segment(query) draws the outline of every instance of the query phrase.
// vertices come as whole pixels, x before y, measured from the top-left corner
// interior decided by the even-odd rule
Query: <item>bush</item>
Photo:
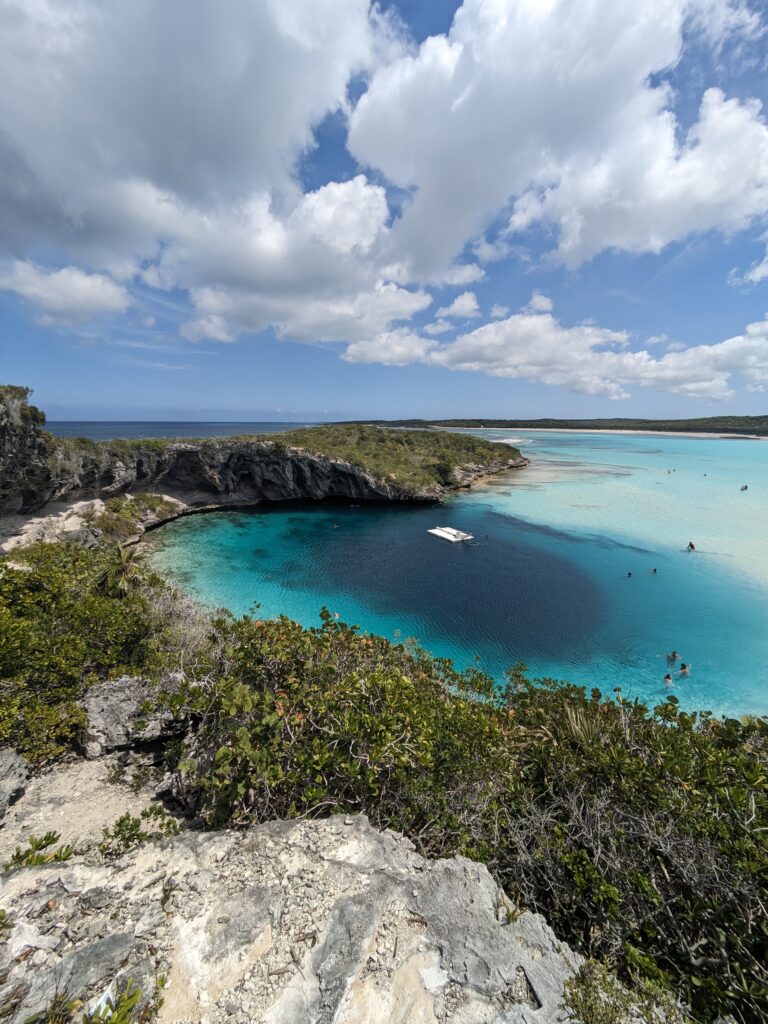
[[[594,961],[587,961],[576,975],[565,986],[563,1006],[573,1024],[684,1024],[692,1019],[678,1007],[669,993],[656,984],[643,980],[630,993],[604,965]]]
[[[591,956],[614,960],[627,983],[644,979],[674,990],[703,1022],[728,1013],[745,1023],[768,1011],[768,931],[763,910],[768,892],[768,820],[765,779],[768,726],[764,721],[739,722],[680,712],[674,697],[650,711],[638,702],[604,700],[599,692],[545,681],[534,685],[515,669],[502,692],[478,672],[455,673],[449,664],[337,623],[324,611],[322,628],[306,630],[284,618],[274,622],[221,620],[221,662],[208,684],[189,687],[169,700],[198,716],[199,728],[178,765],[182,788],[209,824],[217,826],[291,816],[363,811],[379,826],[405,831],[426,854],[462,854],[485,861],[515,901],[545,914],[558,935]]]
[[[179,832],[178,823],[161,807],[156,804],[143,809],[137,817],[127,812],[116,820],[111,828],[105,828],[97,850],[107,859],[113,859],[123,855],[127,851],[147,841],[171,837]]]
[[[75,851],[72,845],[63,845],[52,849],[61,836],[54,831],[50,831],[42,836],[31,836],[28,840],[27,849],[17,848],[9,861],[4,863],[3,868],[6,873],[23,867],[34,866],[57,862],[63,862],[71,859]]]
[[[75,743],[85,720],[76,702],[90,682],[124,672],[140,672],[151,667],[163,640],[155,630],[146,590],[157,584],[147,577],[141,591],[136,587],[138,570],[118,547],[89,550],[68,544],[40,545],[14,552],[13,561],[0,561],[0,743],[12,743],[32,761],[43,762],[56,758]]]

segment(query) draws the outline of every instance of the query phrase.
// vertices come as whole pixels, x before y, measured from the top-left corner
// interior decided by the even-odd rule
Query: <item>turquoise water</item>
[[[551,676],[656,701],[665,695],[666,653],[674,648],[693,667],[689,678],[675,676],[672,690],[684,706],[731,714],[768,713],[768,443],[762,441],[522,431],[513,434],[488,430],[481,435],[496,440],[513,439],[532,460],[532,466],[450,499],[443,508],[337,505],[265,507],[254,512],[226,512],[178,520],[154,534],[156,566],[202,602],[244,614],[258,604],[261,618],[284,613],[307,625],[316,624],[323,604],[345,620],[396,640],[412,637],[434,654],[450,656],[460,665],[477,664],[500,677],[504,668],[522,660],[535,676]],[[425,532],[434,525],[452,525],[475,534],[475,543],[450,546]],[[690,539],[697,545],[695,554],[684,550]]]

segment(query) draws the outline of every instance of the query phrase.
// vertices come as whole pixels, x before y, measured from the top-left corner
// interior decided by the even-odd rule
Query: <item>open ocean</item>
[[[64,421],[48,420],[45,428],[57,436],[68,437],[84,437],[94,440],[106,440],[153,437],[201,438],[281,432],[311,425],[307,423],[261,422],[193,422],[171,421]]]
[[[257,605],[260,618],[286,614],[306,625],[317,625],[320,606],[328,607],[346,621],[398,641],[412,637],[433,654],[452,657],[459,666],[475,664],[500,677],[504,668],[523,661],[534,676],[563,678],[610,693],[614,687],[653,704],[665,696],[666,653],[674,648],[693,668],[688,678],[675,677],[672,689],[684,706],[735,715],[768,712],[768,441],[523,431],[485,431],[483,437],[516,443],[533,461],[531,466],[450,498],[443,507],[417,507],[330,505],[274,506],[254,511],[224,512],[179,520],[152,534],[154,565],[203,603],[245,613]],[[472,544],[451,545],[426,533],[434,525],[452,525],[476,535]],[[689,539],[697,545],[694,554],[685,550]]]

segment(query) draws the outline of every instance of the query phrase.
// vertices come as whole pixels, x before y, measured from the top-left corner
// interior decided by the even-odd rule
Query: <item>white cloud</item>
[[[304,294],[299,302],[295,289],[280,293],[273,292],[267,287],[263,292],[239,291],[233,288],[193,288],[192,297],[199,316],[182,326],[182,334],[190,340],[232,341],[238,332],[255,332],[273,324],[279,336],[308,341],[350,341],[361,340],[385,331],[392,322],[410,319],[431,304],[431,297],[423,291],[410,292],[390,282],[381,282],[365,290],[343,292],[338,285],[330,295],[314,297]]]
[[[346,361],[356,363],[375,363],[400,366],[419,361],[424,361],[428,355],[436,346],[436,342],[422,337],[407,328],[402,328],[393,331],[383,332],[368,340],[356,342],[348,346],[343,357]]]
[[[104,275],[86,273],[74,267],[66,267],[52,272],[30,262],[17,261],[5,272],[0,271],[0,289],[14,292],[44,312],[47,322],[62,321],[81,321],[100,314],[111,314],[124,312],[130,304],[130,296],[123,287]]]
[[[450,318],[474,318],[480,316],[480,311],[475,293],[470,291],[466,291],[457,296],[449,305],[438,309],[436,313],[437,317]]]
[[[737,375],[752,391],[768,385],[768,319],[748,325],[743,334],[715,344],[693,346],[680,350],[673,344],[657,359],[646,350],[631,350],[629,334],[591,324],[564,325],[549,312],[533,312],[528,308],[505,319],[490,322],[441,345],[407,330],[356,343],[348,349],[345,358],[354,361],[393,363],[420,362],[457,371],[472,372],[557,386],[575,392],[618,399],[629,397],[631,387],[648,387],[685,396],[719,400],[731,397]]]
[[[229,0],[225,18],[217,5],[170,0],[101,5],[94,0],[0,0],[0,248],[11,265],[3,284],[60,321],[127,309],[133,286],[186,294],[192,307],[181,334],[188,340],[228,341],[272,326],[279,337],[348,343],[347,359],[418,359],[450,366],[490,359],[488,372],[554,377],[548,357],[561,343],[565,386],[623,391],[621,372],[669,372],[671,352],[645,369],[639,352],[612,350],[618,340],[594,325],[561,326],[540,292],[516,316],[496,304],[490,324],[444,345],[428,339],[448,332],[450,320],[480,316],[475,292],[464,291],[419,333],[404,325],[431,305],[430,285],[470,286],[486,273],[481,265],[518,253],[528,228],[552,229],[558,258],[571,267],[607,248],[650,253],[695,231],[737,232],[768,216],[768,128],[758,103],[701,86],[700,110],[688,130],[675,116],[676,97],[664,76],[682,60],[689,39],[720,54],[730,42],[747,45],[763,30],[758,16],[739,0],[656,0],[626,5],[610,0],[464,0],[449,32],[408,49],[395,23],[367,0]],[[350,178],[303,193],[296,171],[315,146],[315,130],[328,114],[349,119],[348,151],[361,162]],[[44,250],[72,265],[60,271],[32,263]],[[768,277],[764,260],[745,275],[754,284]],[[353,109],[349,85],[354,79],[365,90]]]
[[[290,220],[292,226],[327,245],[331,249],[339,253],[349,253],[357,249],[361,252],[367,252],[384,228],[389,214],[385,190],[380,186],[370,185],[362,174],[349,181],[342,183],[330,183],[304,196],[301,203],[292,214]]]
[[[314,146],[314,129],[326,115],[347,110],[349,80],[402,53],[395,23],[364,0],[230,1],[225,18],[214,4],[143,0],[106,8],[90,0],[0,0],[0,249],[23,254],[44,246],[67,252],[73,264],[88,265],[130,285],[134,276],[152,288],[186,290],[198,312],[184,328],[185,337],[233,340],[239,331],[270,327],[312,340],[330,336],[349,340],[389,326],[385,315],[407,318],[430,302],[428,294],[388,285],[383,249],[389,214],[385,190],[359,174],[345,182],[331,182],[303,196],[294,176],[298,160]],[[476,266],[462,273],[483,275]]]
[[[423,327],[424,332],[432,336],[446,333],[452,329],[451,323],[443,319],[439,319]]]
[[[760,261],[754,264],[744,276],[744,280],[751,284],[757,284],[768,278],[768,250],[767,248],[765,257]]]
[[[553,303],[550,298],[537,291],[534,291],[526,308],[530,311],[535,312],[550,312],[553,308]]]
[[[512,201],[511,235],[546,220],[559,228],[559,258],[573,266],[608,247],[653,252],[694,231],[737,231],[768,212],[768,133],[758,102],[728,98],[716,88],[704,92],[697,122],[684,134],[674,112],[675,95],[662,76],[681,59],[687,38],[699,38],[718,51],[730,40],[755,40],[761,30],[759,17],[737,0],[653,0],[632,4],[595,0],[587,5],[561,0],[464,0],[448,35],[428,38],[418,50],[380,68],[352,114],[349,147],[361,162],[379,168],[395,184],[414,193],[394,231],[395,241],[415,273],[429,275],[448,263]],[[496,255],[481,243],[474,248],[484,259]]]

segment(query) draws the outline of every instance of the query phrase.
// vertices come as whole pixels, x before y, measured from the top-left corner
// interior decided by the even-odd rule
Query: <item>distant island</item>
[[[684,433],[709,433],[760,436],[768,436],[768,415],[762,416],[720,416],[664,420],[625,418],[569,419],[544,418],[534,419],[412,419],[366,421],[393,427],[419,427],[521,429],[562,429],[592,431],[646,431]]]

